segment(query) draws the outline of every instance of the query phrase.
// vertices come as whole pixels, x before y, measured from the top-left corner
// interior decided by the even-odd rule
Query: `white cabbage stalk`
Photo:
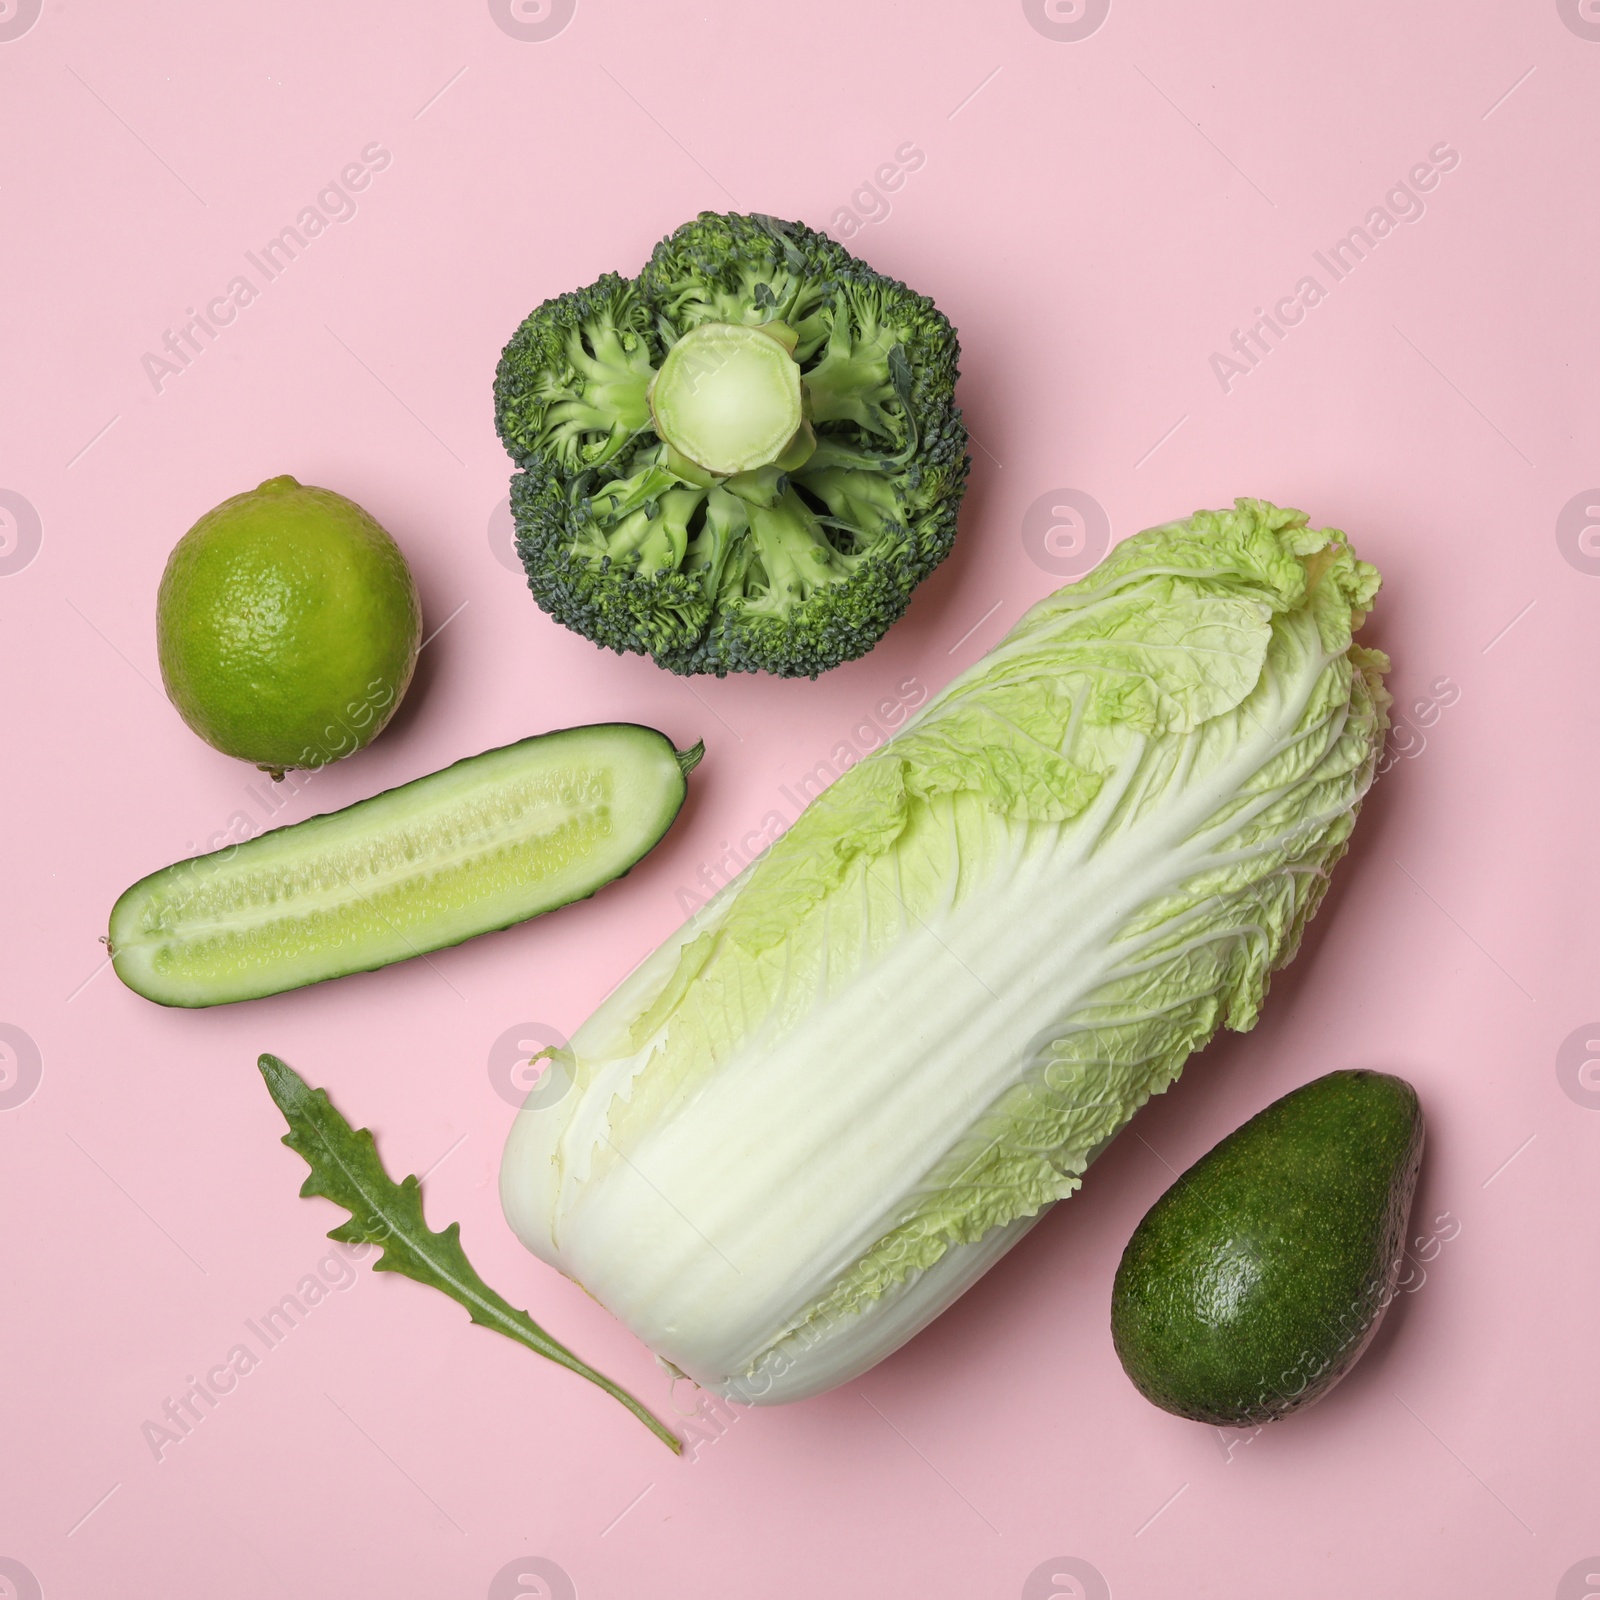
[[[500,1177],[505,1215],[527,1247],[585,1287],[673,1366],[726,1397],[773,1403],[808,1396],[858,1375],[929,1323],[1079,1181],[1091,1158],[1220,1026],[1252,1027],[1272,971],[1290,958],[1345,846],[1387,728],[1384,657],[1351,643],[1379,581],[1336,531],[1311,531],[1303,514],[1244,500],[1128,539],[1088,577],[1046,599],[886,745],[844,773],[777,842],[615,990],[551,1064],[568,1091],[541,1085],[512,1126]]]

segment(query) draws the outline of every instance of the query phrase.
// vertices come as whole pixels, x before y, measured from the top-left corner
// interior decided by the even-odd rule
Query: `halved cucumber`
[[[618,722],[560,730],[497,748],[345,808],[164,869],[133,884],[112,908],[109,940],[114,968],[127,987],[160,1004],[195,1008],[259,997],[438,950],[583,898],[625,873],[661,839],[684,802],[687,775],[702,757],[702,744],[682,753],[654,729]]]

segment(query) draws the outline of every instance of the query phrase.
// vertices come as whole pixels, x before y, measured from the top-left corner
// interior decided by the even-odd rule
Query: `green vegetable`
[[[1244,500],[1127,539],[1092,575],[1045,600],[890,742],[843,774],[770,849],[615,990],[574,1037],[565,1062],[575,1085],[554,1105],[524,1107],[509,1137],[500,1182],[507,1218],[529,1248],[583,1284],[661,1354],[704,1384],[747,1399],[783,1400],[818,1391],[864,1370],[938,1314],[1053,1204],[1076,1189],[1091,1158],[1218,1028],[1253,1026],[1272,971],[1290,959],[1348,838],[1387,729],[1384,657],[1351,643],[1379,582],[1337,531],[1312,531],[1302,513]]]
[[[581,899],[630,870],[664,835],[685,799],[687,774],[700,761],[703,745],[681,753],[658,731],[630,724],[600,724],[549,733],[492,750],[345,808],[164,869],[132,885],[112,908],[109,941],[116,972],[129,988],[163,1005],[198,1007],[254,998],[424,954]]]
[[[866,653],[905,609],[914,588],[949,553],[968,465],[965,431],[953,399],[959,349],[953,328],[932,302],[870,268],[821,233],[769,217],[704,213],[659,244],[637,281],[613,275],[537,306],[506,347],[495,378],[496,426],[517,467],[510,494],[522,557],[536,601],[563,625],[614,651],[647,653],[677,673],[765,672],[811,676]]]
[[[418,1178],[410,1174],[397,1185],[386,1172],[369,1129],[353,1129],[322,1089],[311,1089],[285,1062],[269,1053],[257,1060],[266,1085],[290,1129],[281,1141],[305,1160],[311,1169],[300,1190],[301,1197],[325,1197],[350,1213],[350,1220],[331,1229],[327,1237],[347,1243],[372,1243],[383,1247],[373,1270],[397,1272],[442,1292],[465,1307],[473,1323],[500,1333],[592,1382],[619,1401],[676,1452],[682,1451],[679,1439],[633,1397],[579,1359],[485,1284],[468,1260],[459,1242],[459,1222],[435,1233],[426,1226]]]
[[[1423,1146],[1423,1120],[1415,1091],[1403,1079],[1370,1071],[1341,1071],[1324,1076],[1278,1100],[1230,1135],[1175,1181],[1145,1216],[1129,1242],[1115,1278],[1111,1326],[1118,1355],[1134,1384],[1152,1403],[1178,1415],[1227,1427],[1265,1423],[1318,1400],[1354,1365],[1394,1294]]]

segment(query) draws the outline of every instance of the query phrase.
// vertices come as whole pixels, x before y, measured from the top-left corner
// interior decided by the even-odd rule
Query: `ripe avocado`
[[[1277,1100],[1218,1144],[1172,1184],[1134,1230],[1115,1277],[1111,1319],[1115,1349],[1131,1381],[1152,1403],[1178,1415],[1222,1426],[1245,1426],[1276,1419],[1321,1397],[1348,1371],[1365,1348],[1394,1292],[1423,1146],[1423,1119],[1415,1090],[1400,1078],[1365,1069],[1330,1073]]]

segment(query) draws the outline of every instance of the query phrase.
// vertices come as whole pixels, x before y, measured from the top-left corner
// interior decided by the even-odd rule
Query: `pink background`
[[[36,509],[43,546],[26,566],[27,508],[0,531],[0,667],[6,693],[0,1020],[37,1045],[43,1078],[26,1102],[27,1039],[0,1062],[3,1397],[0,1594],[209,1596],[1091,1596],[1141,1597],[1578,1596],[1599,1540],[1594,1445],[1600,1080],[1581,1062],[1595,1016],[1596,545],[1558,547],[1558,513],[1599,479],[1594,301],[1600,43],[1576,3],[1117,4],[1087,38],[1047,38],[1074,6],[1001,3],[662,6],[585,0],[554,38],[518,41],[511,4],[145,5],[9,0],[0,9],[0,486]],[[1403,730],[1327,906],[1253,1036],[1220,1040],[1094,1169],[1085,1188],[913,1346],[840,1392],[738,1420],[676,1462],[625,1412],[416,1285],[360,1270],[158,1463],[140,1427],[325,1257],[333,1208],[295,1198],[302,1174],[252,1063],[274,1049],[376,1131],[393,1169],[423,1171],[434,1224],[454,1219],[488,1280],[662,1411],[694,1404],[596,1304],[521,1251],[500,1219],[494,1177],[511,1110],[490,1079],[490,1046],[521,1023],[565,1031],[680,920],[679,892],[906,676],[936,690],[1058,582],[1023,546],[1026,509],[1063,487],[1095,497],[1116,536],[1245,492],[1345,528],[1387,579],[1369,637],[1393,652]],[[642,262],[657,238],[702,207],[803,217],[936,298],[960,328],[975,461],[958,550],[876,652],[818,682],[683,680],[597,651],[542,617],[490,544],[509,469],[490,422],[489,383],[500,344],[539,298]],[[255,775],[197,742],[158,689],[154,589],[170,545],[212,503],[284,471],[352,495],[390,527],[416,567],[432,642],[401,718],[372,750],[314,779],[278,816],[292,821],[548,726],[627,717],[709,747],[687,812],[651,860],[595,901],[417,964],[209,1014],[160,1011],[120,987],[95,942],[126,883],[265,812]],[[1327,1070],[1361,1064],[1402,1072],[1421,1090],[1431,1134],[1414,1227],[1423,1272],[1358,1370],[1329,1402],[1251,1439],[1176,1420],[1146,1405],[1121,1375],[1107,1333],[1109,1283],[1125,1238],[1171,1176],[1271,1098]],[[1443,140],[1460,162],[1286,340],[1225,392],[1208,361]],[[338,221],[158,393],[140,360],[375,141],[391,158]],[[884,202],[861,185],[908,143],[925,157]]]

